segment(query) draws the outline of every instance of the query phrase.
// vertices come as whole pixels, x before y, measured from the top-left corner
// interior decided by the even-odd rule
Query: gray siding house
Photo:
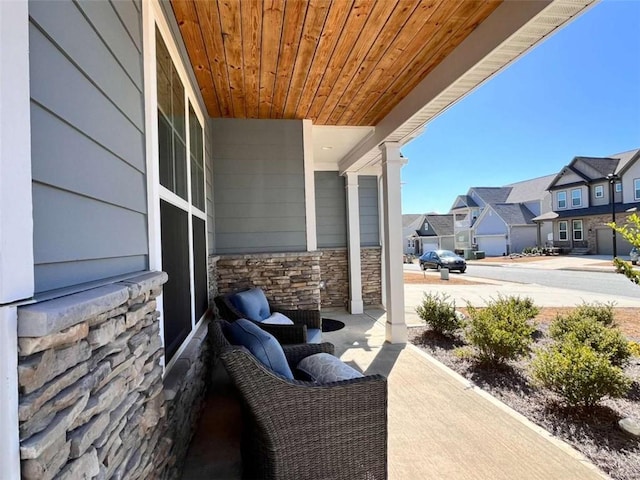
[[[473,187],[464,195],[458,197],[454,202],[451,212],[454,217],[455,249],[462,250],[471,248],[484,251],[487,256],[500,256],[520,252],[527,247],[544,246],[551,232],[551,223],[542,221],[534,221],[536,217],[551,211],[551,195],[545,190],[554,175],[550,175],[498,187]]]
[[[318,8],[315,2],[198,2],[191,0],[17,0],[0,2],[0,432],[0,462],[3,479],[95,478],[178,479],[206,388],[209,348],[206,338],[214,295],[249,286],[261,286],[278,305],[306,309],[337,305],[359,314],[367,305],[384,305],[388,342],[406,342],[402,271],[400,170],[408,160],[399,151],[433,117],[584,10],[591,2],[562,1],[481,3],[453,14],[447,3],[403,8],[401,2],[334,2]]]

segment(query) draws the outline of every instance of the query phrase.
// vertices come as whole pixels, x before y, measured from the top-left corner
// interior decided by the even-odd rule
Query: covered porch
[[[527,420],[519,414],[476,387],[411,344],[403,345],[385,343],[385,311],[378,309],[365,309],[363,314],[353,315],[334,309],[323,312],[327,316],[347,322],[350,327],[334,332],[324,333],[325,340],[334,343],[337,355],[344,361],[367,374],[381,374],[388,377],[388,473],[391,480],[440,478],[509,480],[514,479],[603,479],[602,474],[577,451]],[[214,478],[241,479],[240,434],[242,420],[238,401],[225,390],[211,390],[181,474],[183,480],[196,480]]]

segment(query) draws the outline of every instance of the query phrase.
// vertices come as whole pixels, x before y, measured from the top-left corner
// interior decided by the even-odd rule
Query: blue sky
[[[471,186],[497,186],[556,173],[575,156],[606,156],[640,147],[640,0],[605,0],[595,6],[443,113],[429,124],[422,135],[401,149],[410,162],[402,170],[402,213],[448,212],[456,196],[465,193]]]

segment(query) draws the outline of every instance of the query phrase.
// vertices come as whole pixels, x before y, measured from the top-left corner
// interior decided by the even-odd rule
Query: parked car
[[[640,251],[637,247],[633,247],[630,252],[630,258],[633,265],[637,265],[638,260],[640,256]]]
[[[467,266],[465,260],[451,251],[447,250],[432,250],[424,253],[419,259],[420,266],[424,271],[428,268],[434,268],[438,270],[445,268],[452,270],[457,270],[461,273],[465,273]]]

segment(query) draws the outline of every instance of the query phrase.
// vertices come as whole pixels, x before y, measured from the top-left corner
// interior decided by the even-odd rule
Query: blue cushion
[[[300,361],[297,366],[298,370],[302,371],[310,377],[312,381],[319,383],[327,383],[363,377],[361,373],[343,362],[338,358],[327,353],[318,353],[307,357]]]
[[[285,315],[275,311],[272,315],[260,322],[266,324],[281,325],[292,325],[295,323]]]
[[[237,309],[248,319],[256,321],[262,321],[270,316],[270,310],[267,298],[262,290],[258,288],[254,288],[249,290],[237,293],[232,296],[230,300],[233,305]]]
[[[322,333],[321,329],[317,329],[309,328],[307,330],[307,343],[321,343],[322,339]]]
[[[240,319],[230,324],[229,330],[234,344],[241,345],[245,347],[263,364],[275,372],[288,379],[293,379],[293,375],[287,361],[282,347],[273,335],[263,330],[257,325],[246,319]]]

